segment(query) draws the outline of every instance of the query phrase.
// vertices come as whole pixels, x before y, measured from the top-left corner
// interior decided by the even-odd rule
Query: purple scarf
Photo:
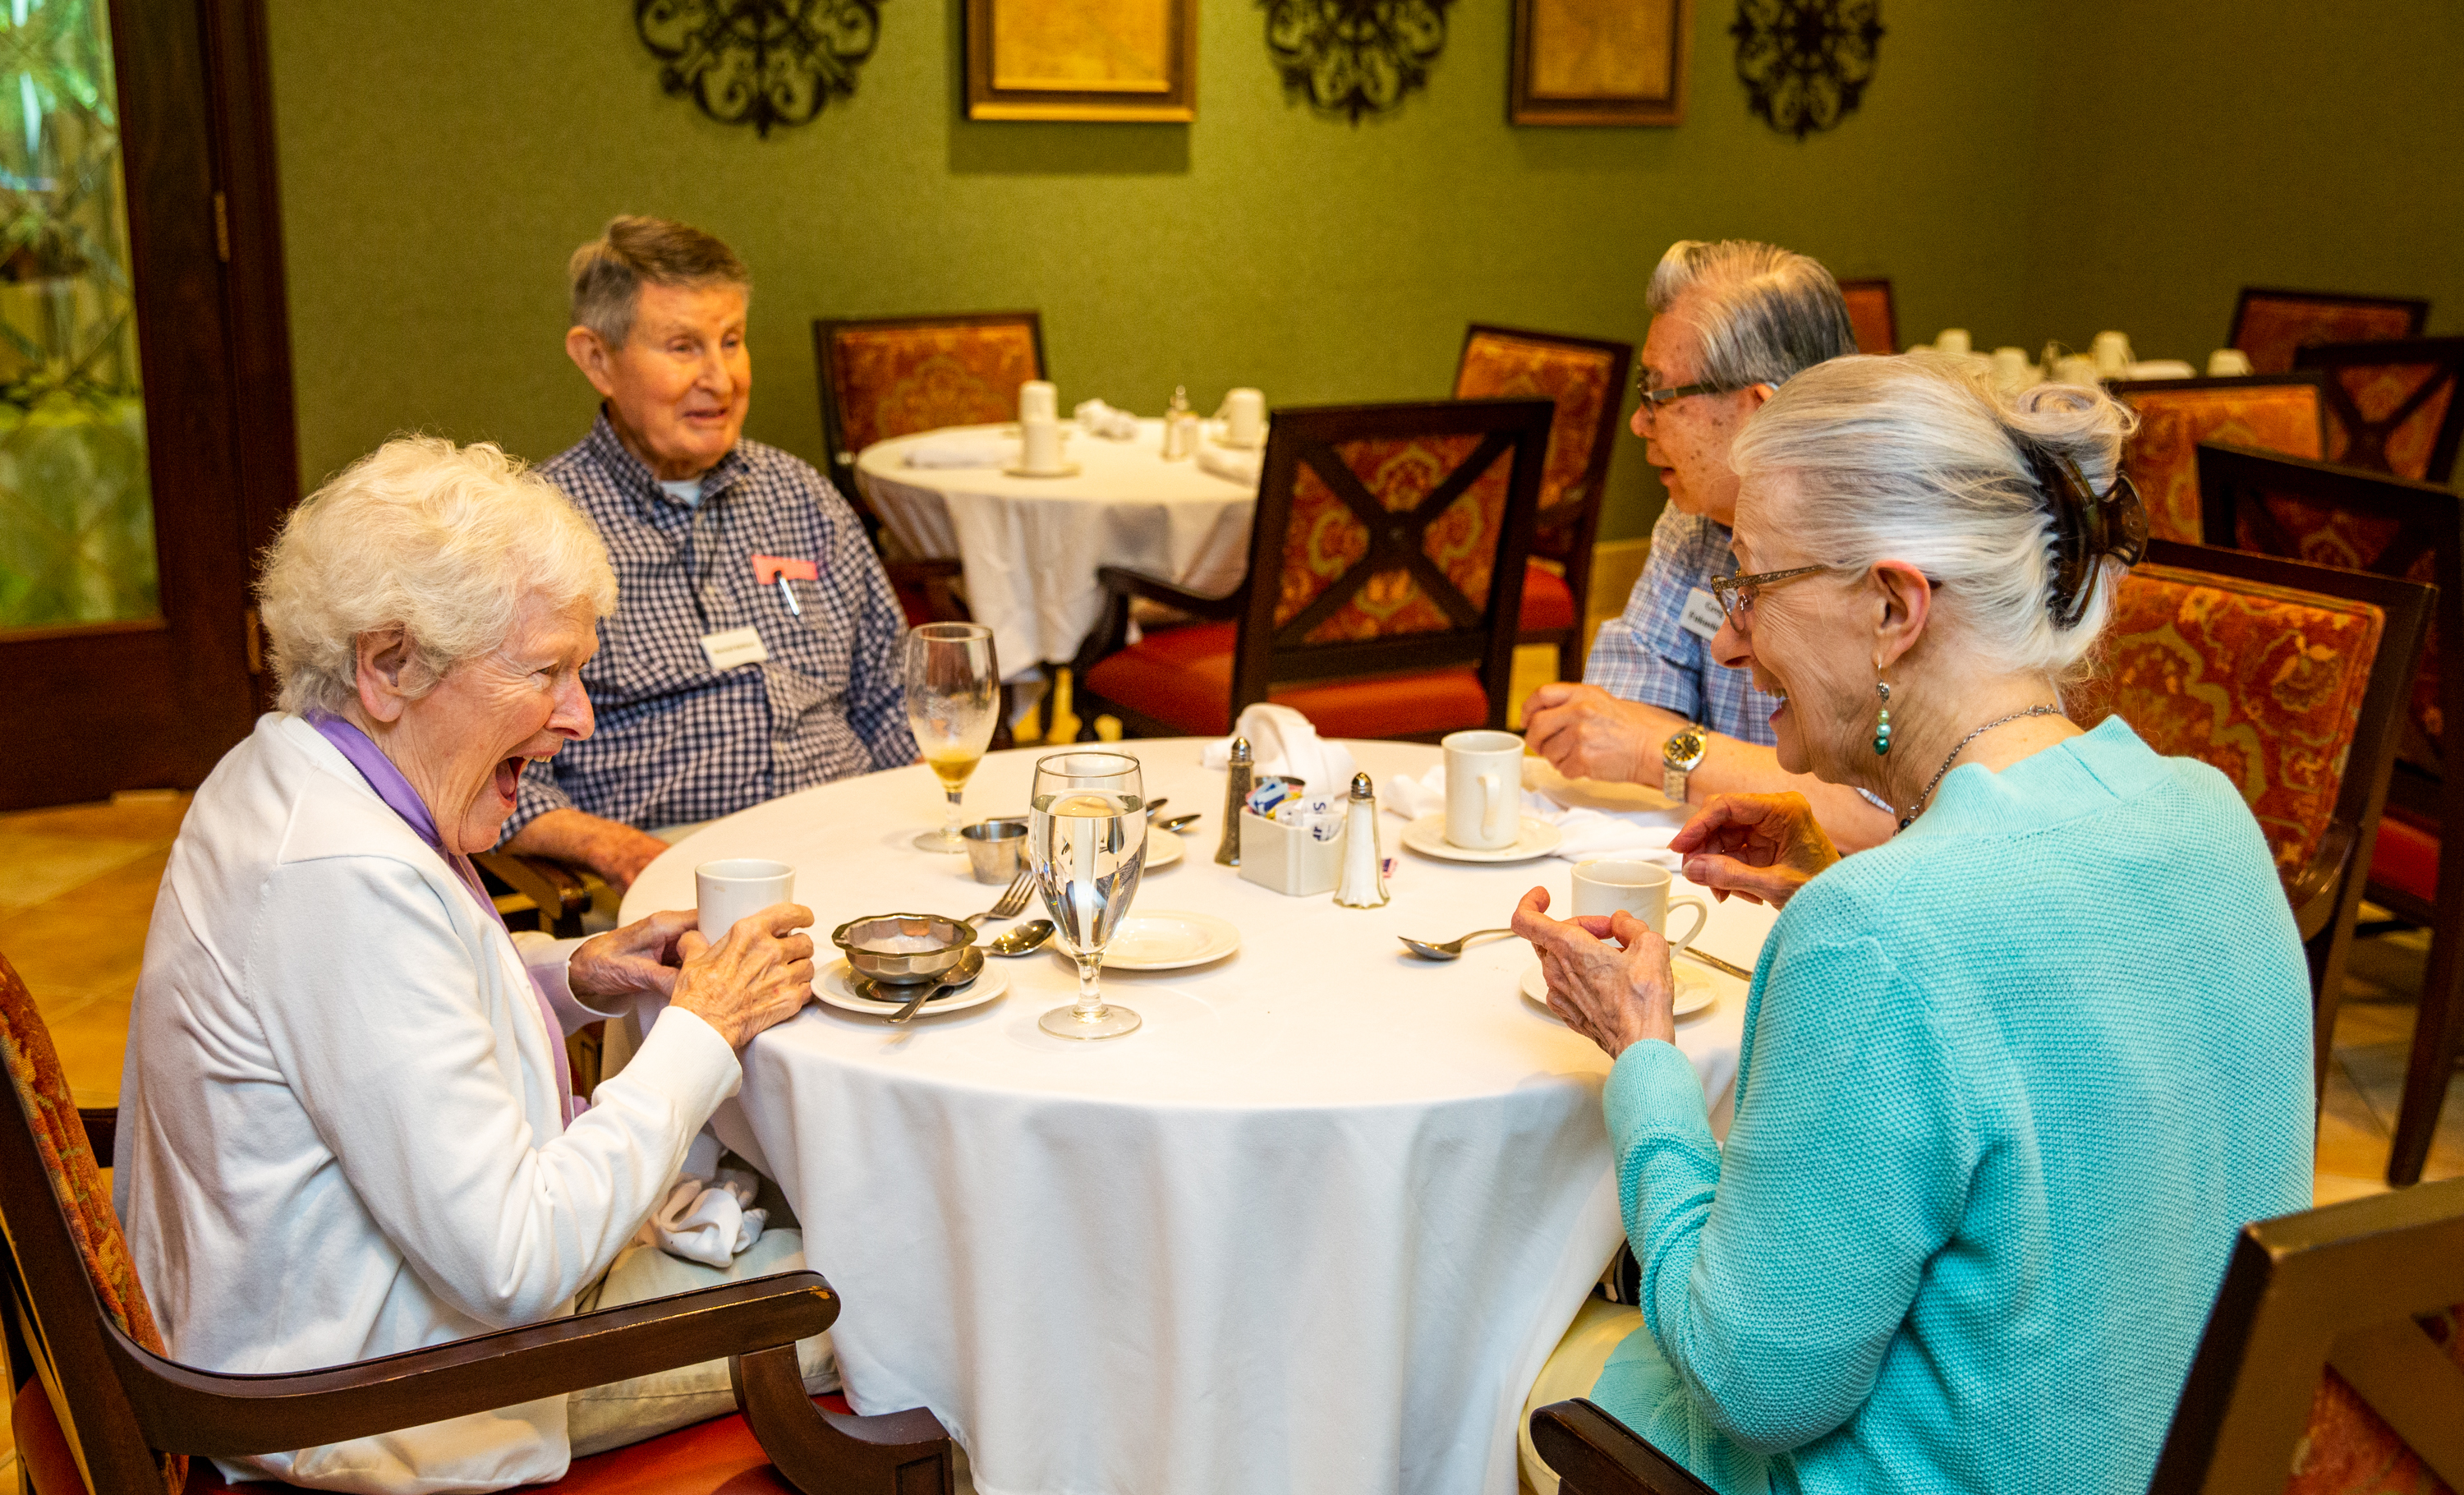
[[[350,722],[324,711],[310,711],[304,718],[349,760],[380,799],[455,870],[480,907],[504,929],[504,918],[486,892],[476,869],[467,855],[446,851],[429,809],[401,771],[365,734]],[[562,1122],[569,1127],[577,1111],[561,1022],[554,1004],[533,972],[532,984],[550,1038]]]

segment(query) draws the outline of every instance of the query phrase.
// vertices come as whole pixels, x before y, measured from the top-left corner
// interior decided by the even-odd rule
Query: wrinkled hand
[[[1595,686],[1559,682],[1541,685],[1526,702],[1524,716],[1526,744],[1568,777],[1659,784],[1661,745],[1670,730],[1670,715],[1642,704],[1620,699]]]
[[[1802,794],[1726,794],[1714,797],[1671,839],[1670,849],[1683,855],[1684,877],[1713,890],[1716,899],[1733,894],[1774,907],[1784,905],[1804,884],[1839,860],[1841,854],[1815,819],[1810,802]]]
[[[815,941],[793,932],[813,922],[811,911],[798,904],[781,903],[740,920],[714,945],[696,929],[679,934],[675,948],[683,960],[673,983],[670,1004],[701,1018],[734,1047],[741,1048],[752,1037],[796,1014],[813,996]]]
[[[696,914],[691,911],[670,911],[657,913],[583,942],[574,952],[568,962],[569,985],[577,997],[593,1003],[640,994],[671,995],[681,957],[676,950],[679,937],[696,927]]]
[[[1547,982],[1549,1006],[1572,1028],[1594,1041],[1614,1058],[1637,1042],[1675,1040],[1674,987],[1667,944],[1639,920],[1622,910],[1607,917],[1582,916],[1562,922],[1545,916],[1551,899],[1546,890],[1534,887],[1520,902],[1511,922],[1514,932],[1530,942],[1538,954]],[[1606,943],[1614,938],[1623,949]]]

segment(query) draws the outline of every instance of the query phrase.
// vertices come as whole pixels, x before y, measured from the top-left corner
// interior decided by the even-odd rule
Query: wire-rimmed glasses
[[[1749,628],[1752,605],[1761,588],[1837,568],[1826,564],[1815,564],[1790,569],[1712,579],[1710,586],[1728,622],[1741,631]]]

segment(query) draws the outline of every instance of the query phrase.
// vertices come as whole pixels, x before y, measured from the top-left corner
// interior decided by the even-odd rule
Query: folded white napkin
[[[1285,775],[1301,779],[1311,792],[1332,795],[1346,793],[1358,767],[1352,754],[1340,742],[1322,739],[1307,717],[1293,708],[1265,702],[1249,705],[1237,721],[1234,734],[1250,741],[1256,773]],[[1230,737],[1208,743],[1200,755],[1203,766],[1221,770],[1228,764]]]
[[[1557,826],[1564,838],[1552,855],[1573,863],[1608,855],[1626,855],[1675,870],[1682,869],[1683,857],[1667,849],[1669,841],[1687,818],[1682,808],[1621,812],[1562,805],[1541,792],[1528,788],[1523,793],[1523,814]],[[1442,763],[1420,776],[1390,775],[1381,788],[1384,807],[1412,820],[1444,811],[1446,773]]]
[[[678,1258],[719,1268],[759,1241],[766,1225],[766,1210],[750,1207],[759,1191],[759,1176],[746,1169],[719,1166],[722,1146],[716,1136],[706,1130],[694,1139],[678,1177],[635,1239]]]
[[[1197,466],[1211,474],[1249,488],[1256,488],[1261,481],[1263,453],[1256,451],[1233,450],[1202,444],[1196,455]]]
[[[1091,434],[1111,440],[1124,442],[1135,439],[1139,432],[1138,419],[1133,412],[1111,407],[1101,399],[1090,399],[1076,406],[1073,414],[1079,425]]]
[[[907,467],[922,469],[955,469],[1001,467],[1016,459],[1019,448],[1016,439],[979,432],[961,435],[937,436],[919,440],[906,449],[903,459]]]

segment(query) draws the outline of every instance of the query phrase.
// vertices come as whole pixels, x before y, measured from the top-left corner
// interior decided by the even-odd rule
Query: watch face
[[[1663,760],[1668,767],[1689,769],[1698,763],[1707,748],[1706,737],[1701,726],[1689,725],[1668,737],[1663,748]]]

